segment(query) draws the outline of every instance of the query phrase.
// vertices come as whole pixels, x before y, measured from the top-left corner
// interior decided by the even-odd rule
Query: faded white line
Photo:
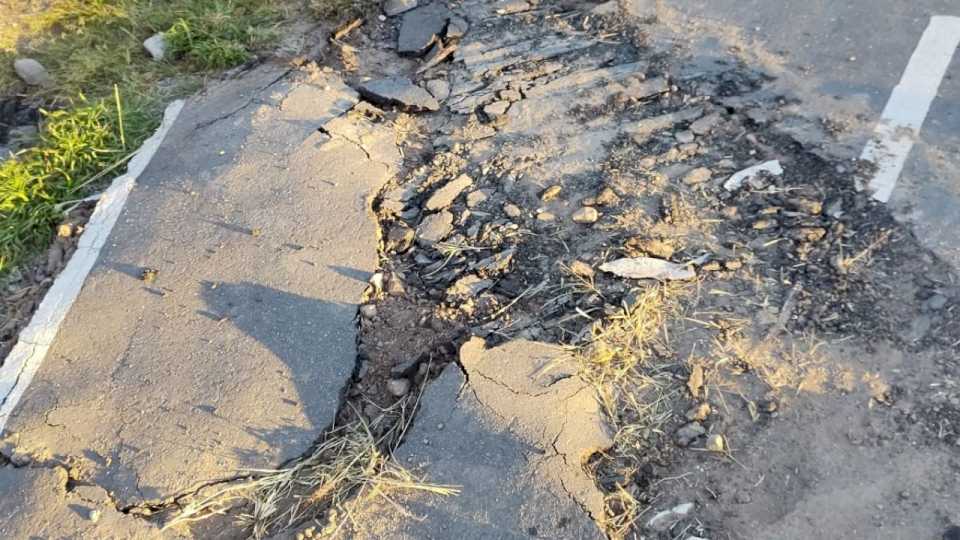
[[[129,163],[125,174],[115,179],[101,197],[78,242],[77,249],[62,272],[58,276],[31,319],[30,323],[21,333],[17,343],[6,358],[0,370],[0,431],[4,429],[9,418],[45,357],[67,313],[78,296],[85,281],[121,212],[135,181],[147,166],[182,109],[184,102],[179,100],[172,103],[166,108],[161,125],[151,137],[146,140]]]
[[[860,158],[877,164],[877,170],[867,186],[873,197],[882,202],[888,201],[901,174],[905,163],[917,138],[954,53],[960,42],[960,17],[946,16],[933,16],[922,36],[903,74],[899,84],[894,88],[875,130],[873,138],[865,148]]]

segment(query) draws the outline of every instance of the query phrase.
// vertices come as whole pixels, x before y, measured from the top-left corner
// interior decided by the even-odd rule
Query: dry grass
[[[583,376],[595,386],[609,423],[615,431],[614,444],[605,454],[601,468],[618,478],[613,490],[607,490],[605,526],[613,538],[625,538],[647,506],[639,500],[639,487],[633,482],[664,434],[663,427],[672,419],[673,403],[682,393],[682,385],[667,371],[662,352],[670,349],[666,323],[680,313],[680,299],[691,290],[688,284],[666,283],[651,287],[641,292],[633,306],[625,306],[620,314],[593,326],[591,343],[580,350],[578,356]]]
[[[267,471],[250,471],[250,478],[242,482],[231,484],[184,506],[181,513],[164,528],[176,527],[229,512],[237,516],[240,523],[249,528],[253,538],[260,539],[297,525],[313,517],[322,517],[328,522],[325,530],[330,536],[348,524],[356,525],[352,508],[375,501],[399,507],[392,495],[400,492],[417,491],[447,496],[459,493],[458,487],[424,483],[394,461],[391,456],[411,421],[419,396],[411,395],[384,411],[378,418],[368,423],[358,413],[360,420],[329,430],[308,456],[282,469]]]

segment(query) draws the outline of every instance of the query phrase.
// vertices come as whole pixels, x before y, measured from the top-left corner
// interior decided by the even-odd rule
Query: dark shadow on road
[[[328,265],[328,268],[341,275],[348,278],[365,283],[369,281],[372,274],[368,272],[347,267],[335,265]]]

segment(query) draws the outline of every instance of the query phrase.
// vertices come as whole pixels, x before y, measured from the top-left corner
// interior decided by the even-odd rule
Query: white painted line
[[[6,358],[0,370],[0,431],[1,434],[10,416],[44,359],[67,313],[78,296],[85,281],[121,212],[135,181],[148,165],[184,105],[182,99],[172,103],[166,108],[161,125],[151,137],[146,140],[128,164],[126,173],[115,179],[101,197],[80,238],[76,250],[45,296],[27,327],[21,332],[17,343]]]
[[[860,158],[877,164],[877,171],[868,184],[874,198],[882,202],[889,200],[926,117],[955,51],[960,43],[960,17],[944,16],[934,16],[922,36],[903,74],[898,86],[894,88],[875,130],[873,139],[867,144]]]

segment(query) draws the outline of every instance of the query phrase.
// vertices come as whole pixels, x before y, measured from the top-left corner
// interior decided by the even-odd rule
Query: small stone
[[[428,216],[422,221],[417,229],[417,239],[420,243],[428,246],[440,241],[447,237],[453,229],[453,215],[448,211],[445,210],[436,214],[432,214]]]
[[[157,33],[144,41],[143,45],[154,61],[163,61],[167,47],[166,39],[162,33]]]
[[[556,220],[556,216],[550,212],[542,211],[536,215],[536,219],[541,222],[547,223],[552,222]]]
[[[620,202],[620,198],[612,188],[606,187],[595,197],[595,203],[600,206],[615,206]]]
[[[594,269],[588,264],[584,262],[579,260],[575,260],[570,264],[570,268],[571,272],[578,276],[588,278],[592,278],[595,273]]]
[[[415,236],[415,232],[409,227],[401,223],[396,223],[388,230],[386,246],[387,250],[399,253],[405,252],[412,246]]]
[[[559,185],[554,185],[545,189],[540,195],[541,201],[547,202],[557,198],[563,188]]]
[[[377,313],[377,306],[373,304],[365,304],[360,307],[360,312],[361,316],[367,319],[372,319],[376,317]]]
[[[33,86],[48,86],[53,82],[52,78],[44,66],[36,60],[31,58],[21,58],[14,61],[14,69],[17,75],[26,83]]]
[[[406,110],[415,112],[439,110],[440,104],[428,91],[414,84],[410,80],[403,77],[389,77],[387,78],[377,79],[363,83],[358,89],[361,95],[366,99],[377,105],[386,106],[394,105]]]
[[[425,208],[429,211],[433,211],[445,208],[451,204],[462,192],[472,185],[473,181],[472,178],[464,174],[449,182],[442,187],[435,191],[425,204]]]
[[[684,425],[675,432],[676,440],[678,445],[682,447],[687,447],[693,441],[706,433],[705,428],[698,422],[694,421]]]
[[[756,221],[753,225],[753,229],[758,230],[767,230],[773,228],[777,226],[777,221],[770,219],[762,219]]]
[[[93,509],[88,513],[88,517],[91,522],[95,523],[99,522],[99,521],[101,517],[101,513],[98,509]]]
[[[642,20],[647,20],[656,18],[657,14],[657,0],[627,0],[622,4],[625,12],[629,15]]]
[[[385,15],[389,17],[396,16],[413,9],[418,6],[418,0],[386,0],[383,4],[383,10]]]
[[[736,493],[735,498],[736,503],[741,504],[748,504],[752,502],[752,498],[749,492],[741,490]]]
[[[823,209],[823,202],[806,198],[796,198],[787,201],[787,204],[796,210],[812,215],[818,215],[822,213]]]
[[[802,227],[791,231],[791,236],[795,239],[810,242],[816,242],[822,239],[827,233],[826,229],[819,227]]]
[[[434,3],[405,12],[403,16],[398,37],[397,52],[402,55],[415,56],[422,56],[438,39],[440,35],[444,33],[451,15],[450,11],[440,3]]]
[[[652,517],[646,524],[647,528],[660,532],[664,532],[668,530],[680,520],[686,517],[695,507],[695,503],[687,502],[676,506],[670,509],[659,512]]]
[[[743,265],[742,261],[736,260],[729,260],[724,263],[725,268],[728,270],[735,270],[740,269]]]
[[[510,101],[496,101],[484,106],[483,110],[485,115],[490,118],[497,118],[502,116],[506,113],[510,106]]]
[[[467,195],[466,200],[467,205],[469,208],[473,208],[485,202],[489,198],[488,193],[483,190],[475,190]]]
[[[598,211],[592,207],[582,207],[572,215],[572,220],[577,223],[584,224],[591,224],[596,222],[600,216]]]
[[[939,294],[935,294],[924,302],[924,305],[928,310],[935,311],[943,309],[946,305],[948,301],[947,297],[943,295]]]
[[[500,99],[510,102],[514,102],[522,100],[522,95],[519,90],[513,89],[507,89],[499,92],[498,95]]]
[[[451,16],[447,25],[445,34],[448,39],[458,39],[464,36],[469,28],[468,22],[464,19],[458,16]]]
[[[57,236],[60,238],[71,238],[73,235],[76,228],[73,224],[69,223],[63,223],[58,226],[57,231]]]
[[[674,137],[680,144],[687,144],[695,142],[695,136],[693,132],[686,130],[678,132],[674,133]]]
[[[389,276],[386,286],[386,292],[388,295],[398,297],[406,295],[406,288],[403,279],[399,274],[394,273]]]
[[[403,397],[409,392],[410,386],[410,380],[403,378],[398,379],[390,379],[387,384],[387,389],[390,394],[396,397]]]
[[[517,206],[511,203],[507,203],[503,205],[503,210],[506,215],[511,218],[519,218],[522,214],[522,210]]]
[[[446,293],[448,297],[457,298],[474,298],[486,290],[493,286],[494,282],[488,279],[482,279],[479,277],[471,274],[459,279],[451,286],[447,289]]]
[[[692,170],[684,176],[683,181],[685,185],[697,185],[708,181],[712,176],[712,172],[709,168],[701,167]]]
[[[719,434],[713,434],[708,437],[706,442],[705,447],[708,451],[715,452],[725,452],[725,442],[723,436]]]
[[[711,412],[711,406],[707,403],[704,402],[697,405],[686,412],[686,418],[691,421],[701,422],[707,418]]]
[[[441,102],[445,100],[450,95],[450,85],[445,79],[433,79],[426,82],[426,89],[435,99]]]
[[[721,117],[719,113],[715,113],[703,117],[693,122],[690,126],[690,130],[697,135],[706,135],[710,133],[717,124],[721,121]]]
[[[757,405],[760,412],[771,414],[777,411],[779,406],[777,401],[772,399],[760,400]]]

